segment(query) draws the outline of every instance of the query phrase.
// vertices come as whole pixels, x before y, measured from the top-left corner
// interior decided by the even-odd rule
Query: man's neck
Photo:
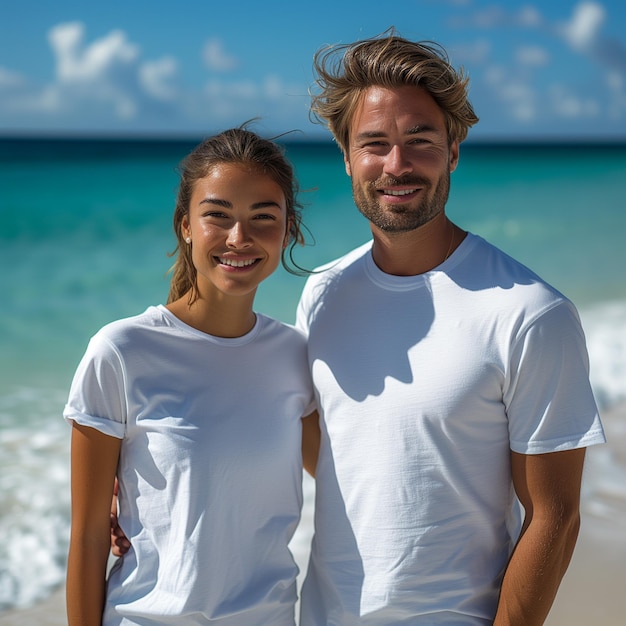
[[[466,233],[446,218],[445,214],[441,213],[426,224],[412,231],[396,233],[389,233],[372,226],[372,232],[374,241],[372,251],[373,258],[377,266],[384,272],[392,275],[407,276],[423,274],[442,264],[454,251],[463,240]]]

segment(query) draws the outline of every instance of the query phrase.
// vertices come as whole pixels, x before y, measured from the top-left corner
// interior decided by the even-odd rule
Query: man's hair
[[[451,66],[446,51],[438,44],[431,42],[413,42],[397,35],[393,28],[379,36],[349,44],[324,47],[315,54],[314,63],[318,93],[312,93],[311,111],[313,118],[326,124],[345,155],[348,150],[350,125],[363,93],[373,85],[391,89],[404,86],[414,86],[422,88],[431,95],[444,114],[449,143],[466,139],[469,128],[479,120],[468,99],[468,78],[462,69],[456,70]]]

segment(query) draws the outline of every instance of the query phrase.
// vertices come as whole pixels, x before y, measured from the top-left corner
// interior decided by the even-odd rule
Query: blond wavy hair
[[[379,36],[349,44],[325,47],[317,51],[314,57],[314,70],[317,77],[315,83],[319,91],[315,93],[311,90],[311,113],[314,120],[327,125],[344,154],[348,153],[350,125],[363,93],[373,85],[391,89],[404,86],[415,86],[426,90],[434,99],[444,114],[449,143],[456,141],[462,142],[466,137],[469,129],[478,119],[468,98],[468,79],[462,68],[457,71],[451,65],[443,47],[433,42],[414,42],[401,37],[392,28]]]

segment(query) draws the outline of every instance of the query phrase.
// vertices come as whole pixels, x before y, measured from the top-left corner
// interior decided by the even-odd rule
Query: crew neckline
[[[165,305],[160,304],[155,307],[168,322],[188,333],[216,344],[232,346],[237,346],[246,344],[254,340],[260,331],[262,324],[262,315],[255,312],[255,324],[249,332],[239,337],[222,337],[203,332],[184,322],[170,311]]]
[[[408,291],[420,288],[440,277],[444,277],[465,258],[475,241],[475,237],[472,233],[468,232],[464,239],[449,257],[437,266],[422,274],[406,276],[399,276],[386,273],[379,268],[374,261],[372,252],[373,242],[371,242],[368,250],[365,255],[365,271],[370,280],[380,287],[392,291]]]

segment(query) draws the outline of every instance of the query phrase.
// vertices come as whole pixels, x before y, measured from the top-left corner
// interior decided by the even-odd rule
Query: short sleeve
[[[552,308],[542,313],[524,329],[512,348],[505,388],[504,398],[509,424],[511,449],[521,454],[536,454],[583,447],[605,441],[589,378],[589,362],[584,335],[577,312],[569,301],[564,300]]]
[[[119,353],[107,338],[97,334],[90,341],[87,349],[76,370],[71,386],[68,400],[63,413],[64,418],[69,422],[74,421],[79,424],[95,428],[105,434],[122,439],[125,432],[126,417],[127,417],[124,368]]]

